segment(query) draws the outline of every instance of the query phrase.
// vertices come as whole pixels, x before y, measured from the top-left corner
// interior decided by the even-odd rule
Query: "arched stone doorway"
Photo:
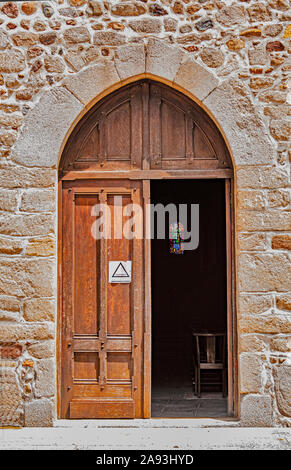
[[[151,241],[144,236],[149,230],[145,207],[150,201],[152,181],[170,180],[172,189],[175,182],[183,180],[202,181],[218,180],[222,182],[224,223],[222,245],[225,252],[221,276],[225,278],[223,300],[219,308],[224,311],[225,330],[228,334],[228,412],[233,415],[236,381],[236,339],[234,333],[232,300],[231,221],[230,199],[233,173],[230,155],[221,133],[205,111],[192,100],[166,85],[145,78],[123,87],[107,96],[90,109],[74,128],[64,149],[59,167],[61,186],[60,251],[61,273],[60,371],[61,417],[74,418],[151,417],[151,337],[152,329],[151,286]],[[121,209],[130,204],[139,205],[143,213],[137,223],[141,224],[139,231],[140,236],[129,238],[124,233],[116,238],[115,200],[117,196]],[[110,262],[131,262],[132,274],[131,282],[113,284],[109,276]],[[109,226],[110,234],[99,239],[92,237],[92,227],[98,214],[94,208],[99,203],[111,208],[103,222]],[[216,328],[208,324],[209,332]],[[215,323],[215,316],[209,323]]]

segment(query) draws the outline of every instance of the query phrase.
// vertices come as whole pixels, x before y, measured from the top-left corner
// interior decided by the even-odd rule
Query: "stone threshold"
[[[58,428],[138,428],[136,429],[145,428],[208,428],[219,427],[217,428],[226,427],[240,427],[241,425],[238,419],[231,417],[220,418],[161,418],[139,419],[118,419],[112,420],[108,419],[76,420],[71,420],[59,419],[54,421],[53,427]]]

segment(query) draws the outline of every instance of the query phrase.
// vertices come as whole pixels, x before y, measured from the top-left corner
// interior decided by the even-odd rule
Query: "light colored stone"
[[[6,189],[7,190],[0,190],[0,210],[3,211],[15,211],[17,207],[18,201],[17,192],[15,191],[10,191]]]
[[[55,310],[54,301],[49,299],[34,298],[30,299],[24,301],[23,308],[23,316],[26,321],[53,321],[55,316]]]
[[[21,415],[22,401],[21,390],[19,382],[16,373],[12,368],[0,367],[0,426],[19,426],[21,423]]]
[[[268,395],[259,395],[251,394],[242,398],[241,405],[241,425],[249,427],[268,427],[272,426],[273,422],[272,417],[272,406],[271,397]]]
[[[63,61],[60,57],[52,55],[47,55],[44,60],[44,65],[47,72],[52,73],[63,73],[65,69],[65,65]]]
[[[245,11],[243,7],[244,6],[236,5],[234,2],[232,5],[226,6],[219,10],[219,11],[216,16],[216,20],[224,26],[231,26],[244,22],[245,16]]]
[[[20,300],[14,297],[7,295],[1,295],[0,298],[0,320],[3,321],[19,321],[20,317]],[[1,358],[1,353],[0,356]]]
[[[48,190],[41,190],[35,189],[33,190],[29,190],[22,193],[20,205],[20,211],[31,212],[44,212],[53,211],[55,208],[55,195],[54,191]]]
[[[291,324],[291,320],[290,315],[282,315],[269,314],[265,315],[246,315],[242,317],[239,321],[239,327],[241,333],[249,333],[272,334],[277,334],[281,333],[286,334],[290,334]]]
[[[35,396],[39,398],[46,397],[52,397],[55,393],[55,361],[49,358],[47,359],[42,359],[37,362],[36,376],[35,383]]]
[[[224,64],[225,57],[222,51],[218,49],[211,47],[204,47],[200,55],[202,60],[208,67],[215,68],[219,67]]]
[[[0,168],[0,183],[1,187],[6,188],[45,188],[54,186],[56,179],[57,175],[55,169],[44,169],[38,168],[32,169],[19,166],[14,166],[11,168]],[[52,145],[52,142],[49,144]]]
[[[290,192],[291,191],[287,190],[277,189],[279,190],[273,190],[268,192],[267,194],[269,207],[285,207],[289,205],[290,203]]]
[[[39,359],[43,359],[51,357],[53,357],[55,353],[55,346],[54,341],[48,340],[46,341],[38,341],[34,343],[27,346],[28,352],[34,357]]]
[[[272,162],[274,158],[274,149],[262,120],[256,112],[255,108],[250,99],[248,89],[238,81],[232,79],[219,86],[206,97],[203,102],[214,115],[220,124],[225,133],[233,153],[236,165],[248,165],[252,164],[256,165],[265,164]]]
[[[66,88],[78,98],[82,103],[86,105],[100,93],[114,84],[119,82],[120,80],[113,62],[103,61],[90,67],[76,75],[66,78],[64,82]]]
[[[192,59],[184,58],[182,62],[176,75],[173,82],[182,87],[193,94],[197,99],[203,100],[210,93],[211,93],[218,84],[218,79],[214,75]]]
[[[266,235],[263,233],[240,233],[238,236],[238,246],[240,251],[263,251],[267,248]]]
[[[24,245],[24,241],[19,239],[4,237],[0,237],[0,254],[15,255],[19,254],[23,251]]]
[[[110,46],[117,46],[122,45],[126,43],[126,36],[123,34],[113,31],[99,31],[95,33],[94,34],[93,40],[94,44],[101,46],[105,45]]]
[[[291,135],[291,122],[286,120],[272,120],[270,124],[270,128],[271,134],[274,139],[283,141],[287,141],[290,139]]]
[[[249,61],[250,65],[264,65],[266,64],[268,60],[268,56],[266,52],[265,44],[258,44],[249,49],[248,53]]]
[[[277,403],[280,413],[286,416],[291,417],[291,365],[281,365],[278,367],[274,367],[273,371],[274,373],[275,388],[276,394]]]
[[[145,71],[145,52],[144,45],[127,45],[118,47],[115,54],[115,64],[117,72],[121,80],[125,79],[129,77],[144,73]]]
[[[42,237],[44,238],[36,239],[31,239],[28,244],[25,252],[27,257],[28,256],[52,256],[56,254],[55,241],[53,238],[49,237]]]
[[[54,325],[49,323],[43,324],[36,324],[20,323],[16,324],[4,322],[0,322],[0,333],[1,341],[12,341],[12,342],[24,340],[27,341],[38,340],[36,341],[43,340],[54,339],[55,335],[55,329]]]
[[[247,292],[265,291],[275,291],[282,292],[291,290],[291,265],[287,255],[283,253],[266,254],[260,253],[258,254],[241,254],[239,258],[239,266],[238,281],[240,290]]]
[[[237,206],[239,210],[243,209],[248,210],[261,210],[265,208],[267,203],[265,195],[263,191],[259,190],[255,191],[239,191],[237,194]]]
[[[46,235],[52,233],[54,226],[54,216],[50,214],[36,214],[32,215],[28,214],[7,214],[5,215],[0,215],[0,234],[14,236],[29,236]]]
[[[47,399],[40,399],[38,400],[34,400],[31,402],[25,403],[24,412],[25,421],[24,422],[26,427],[49,427],[53,425],[54,411],[52,402]]]
[[[4,50],[8,48],[9,44],[9,40],[7,35],[8,34],[1,30],[0,33],[0,50]]]
[[[85,43],[90,42],[90,36],[89,32],[87,28],[83,26],[75,26],[64,31],[64,40],[65,40],[67,44],[74,44]]]
[[[32,260],[34,259],[4,258],[0,258],[0,294],[6,294],[8,291],[10,295],[23,296],[40,296],[49,297],[55,295],[55,279],[54,264],[52,260],[44,259]]]
[[[259,393],[262,385],[263,361],[260,355],[251,353],[242,353],[240,356],[240,387],[241,393]]]
[[[161,76],[169,80],[173,80],[178,70],[184,54],[184,52],[180,49],[175,46],[172,46],[164,41],[154,38],[150,38],[147,45],[146,52],[146,72],[154,75]]]
[[[267,345],[265,340],[265,336],[261,336],[252,334],[247,334],[249,335],[241,335],[240,340],[240,351],[243,352],[262,352],[266,351]]]
[[[237,227],[239,231],[248,231],[252,232],[256,231],[275,230],[291,230],[291,219],[289,211],[283,211],[276,209],[269,209],[271,210],[252,211],[246,210],[242,210],[238,213],[237,220]]]
[[[133,20],[129,22],[129,27],[134,31],[138,33],[160,33],[162,28],[162,25],[160,20],[156,18],[143,18],[145,19],[137,20]]]
[[[34,33],[22,31],[19,31],[19,32],[12,35],[12,39],[13,43],[17,46],[24,47],[30,47],[37,44],[38,42],[38,35]]]
[[[257,2],[246,9],[249,15],[251,23],[252,22],[260,22],[269,21],[273,18],[266,4],[264,3]]]
[[[276,336],[271,338],[270,345],[270,347],[271,351],[286,352],[290,352],[291,350],[291,336],[283,336],[279,335],[281,336]]]
[[[27,116],[25,122],[21,135],[17,141],[12,157],[15,161],[29,167],[35,166],[40,167],[52,167],[57,165],[60,148],[66,133],[76,117],[81,111],[83,107],[81,103],[68,91],[62,88],[54,88],[43,95],[40,100],[30,112]]]
[[[5,51],[0,53],[0,72],[11,73],[17,72],[21,72],[25,67],[25,58],[21,51],[8,51],[10,52]]]
[[[288,186],[289,179],[288,170],[287,168],[273,167],[261,167],[252,166],[244,168],[237,168],[237,174],[238,186],[241,188],[279,188]]]
[[[272,306],[272,299],[270,295],[260,294],[240,294],[238,300],[238,307],[239,315],[250,314],[259,314],[268,312]]]

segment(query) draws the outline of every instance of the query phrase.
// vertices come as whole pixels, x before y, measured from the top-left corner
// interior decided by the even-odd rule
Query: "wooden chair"
[[[198,333],[194,331],[192,332],[193,342],[193,355],[194,373],[195,393],[199,398],[201,395],[201,370],[222,370],[222,392],[224,398],[226,395],[226,333]],[[220,384],[221,382],[213,382],[210,384],[215,385]]]

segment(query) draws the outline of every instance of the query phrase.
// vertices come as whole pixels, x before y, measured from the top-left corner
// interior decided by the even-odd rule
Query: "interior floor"
[[[152,204],[187,204],[189,209],[188,214],[188,230],[190,230],[190,204],[199,204],[199,244],[196,250],[185,250],[183,254],[170,254],[169,221],[166,222],[166,239],[161,240],[154,238],[152,242],[152,333],[153,337],[152,354],[152,417],[221,417],[227,415],[227,398],[222,396],[221,371],[201,371],[201,397],[199,398],[194,394],[193,343],[192,331],[199,333],[226,333],[226,264],[225,241],[225,191],[224,180],[167,180],[165,181],[151,181],[151,200]]]

